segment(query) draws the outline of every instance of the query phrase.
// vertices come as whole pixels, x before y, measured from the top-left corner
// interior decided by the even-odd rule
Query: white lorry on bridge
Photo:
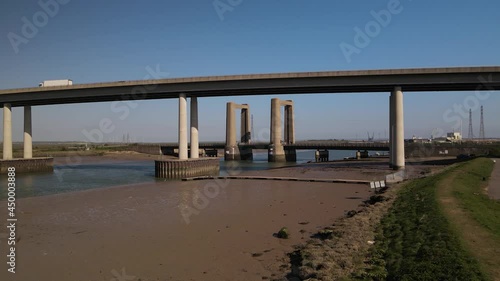
[[[73,85],[73,81],[69,79],[65,79],[63,80],[47,80],[40,83],[39,82],[39,87],[43,87],[60,86],[68,86]]]

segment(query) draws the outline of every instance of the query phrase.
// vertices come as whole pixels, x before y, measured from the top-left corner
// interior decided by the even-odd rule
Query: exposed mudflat
[[[166,181],[98,189],[22,199],[17,199],[17,266],[15,275],[8,273],[5,266],[0,273],[0,280],[251,280],[280,279],[280,274],[286,273],[287,253],[294,251],[294,245],[303,244],[312,235],[325,226],[330,226],[349,211],[355,209],[373,193],[366,184],[345,184],[234,180],[210,180],[192,182]],[[337,163],[328,163],[289,168],[248,172],[256,175],[364,179],[383,179],[383,175],[389,171],[383,161],[357,168],[352,161],[347,168]],[[126,161],[152,158],[132,153],[128,155],[108,155],[104,157],[82,157],[82,164],[97,161]],[[291,231],[290,240],[278,239],[273,235],[284,225]],[[2,253],[7,253],[6,230],[0,233],[0,248]],[[7,201],[0,201],[0,218],[6,219]],[[0,262],[6,265],[6,256],[2,255]],[[2,229],[6,229],[2,219]]]

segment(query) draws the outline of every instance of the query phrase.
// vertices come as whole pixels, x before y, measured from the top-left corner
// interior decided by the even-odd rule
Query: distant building
[[[431,141],[432,140],[422,138],[420,137],[413,136],[412,139],[410,139],[409,138],[408,143],[430,143]]]
[[[460,141],[462,140],[462,136],[460,132],[450,132],[452,133],[447,133],[447,135],[446,139],[449,141],[453,142]]]

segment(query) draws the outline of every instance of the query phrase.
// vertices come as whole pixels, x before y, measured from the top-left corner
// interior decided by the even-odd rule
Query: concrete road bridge
[[[338,71],[261,74],[162,79],[83,84],[74,84],[70,86],[40,87],[0,90],[0,106],[3,106],[3,138],[3,160],[12,160],[12,107],[24,107],[24,159],[32,159],[32,137],[31,106],[60,104],[177,98],[179,106],[178,132],[179,160],[185,161],[198,158],[198,98],[226,96],[277,95],[283,94],[352,93],[364,92],[369,93],[389,92],[389,124],[390,139],[389,150],[391,151],[390,166],[396,169],[404,169],[405,164],[404,145],[403,92],[444,91],[494,91],[500,89],[500,66],[482,66],[478,67],[460,67]],[[285,146],[294,144],[293,102],[273,99],[271,103],[271,131],[269,161],[286,161]],[[226,148],[236,148],[234,133],[235,129],[232,114],[228,112],[226,142]],[[190,98],[191,114],[190,118],[191,154],[189,158],[188,151],[187,98]],[[285,106],[285,140],[282,141],[280,107]],[[236,155],[245,155],[246,151],[238,151]],[[248,131],[242,135],[246,135],[248,143]],[[244,110],[244,106],[235,108]],[[248,123],[248,117],[244,122]]]

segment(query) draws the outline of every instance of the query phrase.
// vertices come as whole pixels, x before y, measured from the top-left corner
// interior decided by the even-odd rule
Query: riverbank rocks
[[[282,227],[277,234],[277,237],[281,239],[288,239],[290,235],[289,232],[289,231],[286,227]]]

